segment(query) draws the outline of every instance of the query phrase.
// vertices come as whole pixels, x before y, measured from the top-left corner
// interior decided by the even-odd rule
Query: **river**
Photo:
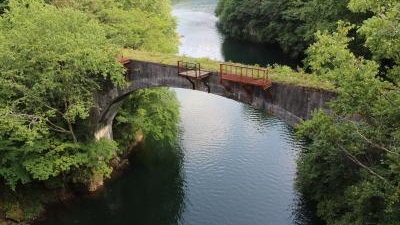
[[[283,53],[279,46],[270,44],[257,44],[226,38],[218,31],[216,24],[218,19],[214,12],[217,4],[217,0],[173,0],[173,15],[177,18],[181,44],[180,49],[180,54],[195,57],[205,57],[221,61],[229,61],[248,64],[256,64],[264,66],[276,64],[283,64],[295,67],[301,63],[297,60],[292,59]]]
[[[196,225],[228,224],[233,225],[257,225],[274,224],[281,225],[304,224],[313,224],[306,208],[302,204],[293,187],[296,171],[295,158],[304,145],[303,141],[295,140],[292,128],[276,117],[267,115],[262,111],[232,100],[196,91],[181,89],[174,89],[181,104],[180,112],[181,116],[180,126],[179,145],[174,148],[162,148],[156,143],[140,150],[131,159],[131,167],[123,176],[107,185],[104,191],[97,196],[78,199],[68,205],[63,205],[52,211],[50,218],[43,224],[56,224],[60,225],[81,224],[109,225],[114,224],[143,224],[165,225],[169,224]]]
[[[84,197],[52,210],[50,216],[43,224],[69,225],[74,224],[91,224],[102,225],[115,224],[166,225],[170,224],[195,225],[263,225],[267,224],[286,225],[309,225],[317,223],[294,189],[294,182],[296,175],[296,159],[299,152],[305,145],[302,141],[295,139],[293,129],[276,117],[267,115],[262,111],[232,100],[196,91],[173,88],[181,105],[180,112],[181,116],[180,125],[179,144],[175,147],[163,147],[158,143],[152,143],[141,149],[130,160],[131,166],[123,176],[107,184],[104,191],[93,197]],[[203,57],[247,63],[267,64],[292,62],[276,47],[250,44],[224,39],[215,26],[216,18],[213,13],[216,5],[216,0],[182,0],[174,3],[173,13],[178,19],[178,30],[181,36],[181,44],[180,53],[196,57]]]

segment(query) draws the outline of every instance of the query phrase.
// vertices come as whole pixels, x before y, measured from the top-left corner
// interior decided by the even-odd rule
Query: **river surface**
[[[263,66],[276,64],[283,64],[295,67],[301,63],[297,60],[291,59],[283,53],[279,46],[275,45],[257,44],[239,41],[225,37],[217,30],[217,23],[218,19],[215,14],[215,9],[217,4],[217,0],[173,0],[173,15],[178,19],[178,32],[181,38],[180,54],[195,57],[205,57],[222,61],[229,61],[248,64],[257,64]]]
[[[303,147],[304,143],[294,138],[293,130],[285,123],[273,116],[267,115],[262,111],[232,100],[206,93],[182,89],[174,89],[181,104],[181,112],[179,142],[176,147],[161,147],[160,143],[154,143],[140,149],[130,160],[131,166],[123,176],[106,185],[105,190],[96,196],[82,198],[52,211],[50,217],[44,224],[68,225],[72,224],[115,225],[151,224],[158,225],[178,224],[187,225],[275,225],[313,224],[312,220],[293,188],[296,171],[295,161],[298,153]]]
[[[130,160],[131,166],[123,176],[107,184],[104,191],[95,196],[79,198],[66,205],[62,205],[50,211],[49,218],[41,224],[58,225],[82,224],[105,225],[166,225],[171,224],[194,225],[304,225],[317,224],[294,189],[297,155],[304,146],[303,142],[295,139],[293,131],[287,124],[273,116],[268,116],[262,111],[232,100],[201,92],[181,89],[174,89],[181,104],[178,145],[174,147],[164,147],[159,143],[151,143],[139,150]],[[195,57],[206,57],[221,60],[264,65],[276,63],[292,63],[277,47],[245,43],[223,38],[216,28],[217,19],[214,15],[216,0],[182,0],[174,2],[173,13],[178,19],[178,30],[181,35],[180,53]]]

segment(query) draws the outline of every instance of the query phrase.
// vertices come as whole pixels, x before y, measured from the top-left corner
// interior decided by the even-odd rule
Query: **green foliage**
[[[0,0],[0,15],[4,13],[5,9],[6,9],[8,4],[8,0]]]
[[[382,11],[369,19],[364,21],[362,26],[359,30],[359,33],[365,37],[365,46],[373,53],[373,58],[385,66],[388,71],[387,76],[396,83],[400,83],[400,35],[399,31],[400,5],[399,3],[395,4],[393,2],[393,7],[386,7],[380,6],[386,10],[379,10]],[[390,63],[385,63],[386,60]],[[375,9],[371,8],[369,9],[373,10]]]
[[[294,56],[301,55],[306,47],[310,44],[314,42],[314,33],[322,30],[334,31],[338,20],[359,24],[368,14],[361,13],[362,11],[352,13],[347,7],[349,0],[269,0],[219,0],[216,12],[220,19],[220,25],[221,29],[226,35],[231,37],[259,42],[278,43],[284,51]]]
[[[79,130],[84,128],[82,121],[88,117],[93,99],[93,93],[100,89],[104,81],[110,80],[117,84],[124,84],[123,76],[124,68],[113,58],[118,54],[115,46],[110,44],[101,25],[83,13],[67,8],[62,9],[51,6],[39,1],[19,0],[9,2],[10,10],[0,18],[0,62],[2,66],[0,72],[0,102],[2,106],[0,110],[0,175],[13,190],[19,182],[23,184],[36,180],[44,180],[70,171],[89,163],[94,146],[87,144],[87,137],[79,135]],[[100,152],[97,157],[109,158],[109,152],[117,147],[113,144],[108,143],[109,150]],[[104,162],[92,163],[94,168]]]
[[[350,5],[351,9],[357,11],[372,11],[377,13],[368,19],[356,30],[365,37],[365,46],[372,52],[372,60],[367,60],[361,57],[357,57],[347,48],[352,38],[348,38],[348,33],[354,26],[339,22],[338,30],[334,33],[322,32],[317,33],[317,42],[307,50],[308,56],[306,61],[314,74],[328,80],[335,85],[339,97],[330,103],[331,111],[327,112],[321,110],[315,113],[312,120],[305,122],[298,127],[298,135],[311,139],[312,143],[308,149],[300,154],[298,165],[299,174],[297,181],[297,188],[305,195],[316,202],[318,215],[330,224],[397,224],[400,219],[400,148],[400,114],[398,108],[400,104],[400,96],[398,62],[398,48],[399,38],[397,33],[390,29],[399,25],[398,16],[399,3],[384,1],[359,1],[353,0]],[[383,65],[383,59],[391,61],[391,67],[379,70]]]
[[[93,103],[93,95],[111,82],[117,86],[125,85],[123,66],[115,59],[120,52],[120,47],[126,47],[171,53],[177,50],[176,22],[170,14],[170,5],[168,0],[159,1],[151,0],[109,0],[91,1],[57,0],[44,2],[40,0],[0,0],[0,105],[0,181],[6,185],[0,184],[0,213],[16,220],[28,220],[34,218],[43,211],[43,204],[52,200],[58,194],[54,191],[44,190],[40,183],[48,188],[65,188],[70,181],[88,184],[93,181],[102,180],[113,172],[108,163],[117,155],[118,146],[115,141],[103,139],[97,141],[93,140],[87,120]],[[158,110],[165,110],[155,116],[150,118],[138,113],[131,128],[136,130],[139,125],[149,138],[171,142],[178,117],[176,100],[173,95],[165,91],[143,91],[134,98],[134,104],[140,112],[154,113]],[[175,124],[169,123],[173,120]]]
[[[151,143],[156,143],[169,145],[173,145],[176,143],[178,131],[179,113],[179,104],[174,93],[166,88],[159,88],[155,89],[148,89],[136,91],[125,101],[116,118],[116,123],[114,127],[116,138],[125,149],[129,147],[129,143],[135,140],[135,135],[139,132],[143,133],[144,137]]]
[[[176,27],[176,21],[171,15],[170,0],[157,1],[153,0],[87,0],[79,1],[75,0],[65,1],[53,0],[51,4],[64,7],[71,7],[86,13],[93,18],[99,21],[106,32],[107,38],[114,43],[127,48],[137,49],[155,52],[176,53],[178,49],[178,37],[175,31]]]

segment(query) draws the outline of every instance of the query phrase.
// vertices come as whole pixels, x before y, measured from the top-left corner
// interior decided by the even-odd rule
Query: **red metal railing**
[[[195,75],[195,77],[199,77],[201,74],[200,67],[200,63],[195,63],[180,61],[178,61],[178,74],[185,74],[185,72],[192,71],[194,71]]]
[[[236,75],[242,77],[240,78],[245,78],[262,79],[267,80],[268,78],[268,69],[262,68],[252,67],[248,67],[231,64],[220,64],[220,71],[221,77],[225,75]]]
[[[122,63],[120,64],[125,64],[129,63],[130,59],[126,57],[122,56],[118,56],[120,57],[117,57],[118,62]]]
[[[222,80],[227,80],[241,83],[245,84],[249,84],[261,86],[267,86],[272,83],[269,79],[268,69],[253,67],[248,67],[231,64],[220,64],[220,78],[222,83]]]

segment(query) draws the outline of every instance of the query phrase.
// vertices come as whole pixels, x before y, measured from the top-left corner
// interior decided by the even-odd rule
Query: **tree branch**
[[[374,175],[383,181],[388,183],[388,181],[383,177],[361,162],[353,155],[345,149],[342,145],[338,144],[338,147],[346,154],[348,158],[356,164],[360,166],[368,171],[372,174]]]

